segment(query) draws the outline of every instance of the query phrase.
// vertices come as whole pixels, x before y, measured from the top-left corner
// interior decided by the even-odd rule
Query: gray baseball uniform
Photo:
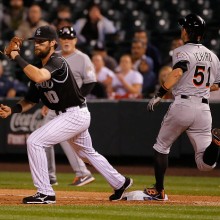
[[[72,71],[74,77],[80,89],[83,84],[85,84],[95,82],[96,82],[96,78],[93,65],[89,57],[85,54],[78,50],[75,50],[75,52],[68,56],[66,59]],[[76,177],[85,176],[91,175],[91,173],[87,168],[85,164],[82,160],[82,159],[78,157],[75,151],[67,141],[60,143],[61,146],[65,154],[66,155],[71,166],[76,175]],[[57,181],[56,180],[56,173],[55,156],[54,149],[55,148],[51,147],[49,148],[45,148],[46,153],[48,162],[48,169],[49,175],[51,182]],[[49,110],[47,115],[46,115],[44,120],[44,124],[56,117],[56,115],[54,111],[53,110]]]
[[[177,84],[173,88],[173,94],[175,98],[163,120],[156,142],[153,148],[160,153],[164,154],[168,154],[173,143],[179,136],[185,130],[193,146],[195,153],[195,158],[197,166],[200,170],[211,170],[216,165],[210,166],[203,162],[203,154],[205,150],[210,144],[212,139],[211,130],[212,119],[208,101],[210,93],[210,86],[214,83],[220,83],[220,65],[219,60],[215,54],[201,44],[191,43],[186,43],[186,44],[174,50],[173,59],[173,66],[177,65],[183,62],[187,62],[187,69]]]

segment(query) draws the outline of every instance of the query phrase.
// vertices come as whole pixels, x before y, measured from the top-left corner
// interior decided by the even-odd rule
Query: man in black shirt
[[[90,124],[90,114],[87,108],[85,101],[66,61],[62,56],[54,53],[57,46],[57,35],[54,29],[49,26],[42,26],[37,29],[33,38],[29,39],[35,41],[35,55],[41,59],[42,63],[42,69],[29,64],[19,55],[18,51],[11,51],[10,57],[17,62],[31,81],[29,90],[26,96],[13,107],[6,106],[2,104],[0,106],[0,117],[5,118],[14,113],[20,113],[28,110],[41,100],[48,108],[55,110],[57,117],[47,123],[32,133],[27,140],[27,149],[31,173],[34,184],[37,188],[37,194],[24,198],[22,203],[29,204],[47,204],[56,202],[55,193],[49,181],[48,168],[45,150],[46,147],[50,147],[58,143],[68,140],[77,153],[84,161],[89,163],[95,167],[104,177],[113,188],[115,192],[108,198],[113,201],[122,199],[124,191],[131,186],[134,181],[130,178],[126,177],[117,172],[108,162],[105,158],[94,150],[88,129]]]

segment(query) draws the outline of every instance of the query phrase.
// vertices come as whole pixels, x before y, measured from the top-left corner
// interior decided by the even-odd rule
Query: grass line
[[[99,220],[103,219],[106,220],[155,220],[163,219],[172,220],[184,220],[188,219],[193,220],[220,220],[220,206],[204,204],[204,205],[195,204],[191,205],[181,204],[182,205],[166,203],[148,203],[145,205],[141,204],[133,205],[126,205],[123,203],[116,203],[108,205],[97,205],[93,204],[89,205],[35,205],[0,205],[0,219],[9,220],[57,220],[69,220],[73,219],[82,220],[90,220],[88,219]],[[167,176],[165,180],[166,192],[169,195],[196,195],[211,196],[220,196],[220,181],[218,177],[183,177]],[[103,192],[108,192],[109,194],[113,191],[101,175],[95,174],[96,180],[91,184],[81,187],[75,187],[67,185],[71,182],[73,175],[69,173],[58,173],[58,177],[59,185],[54,187],[55,191]],[[32,181],[31,176],[29,172],[0,172],[0,189],[28,189],[35,190]],[[154,183],[154,176],[132,175],[131,176],[134,180],[134,184],[131,190],[140,190]]]

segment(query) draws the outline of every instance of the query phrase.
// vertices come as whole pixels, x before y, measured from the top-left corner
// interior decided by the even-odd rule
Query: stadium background
[[[45,12],[44,19],[50,22],[54,19],[55,12],[61,3],[68,5],[72,8],[73,21],[82,16],[86,16],[88,7],[90,3],[95,3],[100,4],[103,14],[113,21],[118,30],[117,34],[108,36],[106,40],[106,44],[109,54],[117,58],[123,53],[128,51],[134,31],[138,27],[146,28],[151,42],[157,46],[161,52],[163,59],[169,54],[170,41],[176,36],[179,36],[179,29],[177,25],[177,21],[179,17],[184,16],[191,12],[201,15],[207,21],[207,29],[203,43],[212,50],[219,56],[220,54],[220,29],[219,24],[220,16],[219,12],[220,6],[220,0],[194,0],[190,1],[184,0],[166,0],[162,1],[152,0],[114,0],[110,1],[106,0],[64,0],[60,1],[56,0],[37,0],[33,1],[24,1],[25,6],[29,6],[33,3],[39,3]],[[140,102],[122,101],[118,102],[98,101],[93,101],[89,106],[93,116],[92,122],[90,130],[93,138],[94,146],[98,151],[117,163],[130,163],[132,158],[133,163],[142,163],[151,162],[152,150],[152,145],[159,129],[162,117],[166,110],[169,103],[164,103],[158,112],[153,116],[145,111],[146,101]],[[26,161],[26,150],[24,145],[7,146],[7,134],[10,121],[6,121],[0,120],[0,153],[5,156],[3,162],[13,158]],[[193,151],[187,138],[183,136],[175,144],[171,157],[174,161],[178,158],[178,164],[186,163],[196,166],[193,162],[187,162],[186,157],[190,161],[194,159]],[[215,120],[217,127],[219,103],[215,103],[210,107],[213,107],[213,121]],[[58,146],[56,150],[58,162],[67,162],[61,150]],[[0,1],[0,9],[8,5],[8,1]],[[7,41],[0,40],[0,49],[2,50]],[[115,130],[116,126],[120,117],[120,127]],[[2,99],[3,103],[9,101]],[[151,158],[146,161],[146,157]],[[24,49],[29,50],[28,46]],[[14,102],[16,100],[8,100]],[[140,108],[140,113],[137,112]]]
[[[170,42],[175,36],[179,36],[179,28],[177,24],[177,19],[190,13],[196,13],[202,16],[205,20],[207,24],[207,29],[203,43],[216,53],[219,57],[220,53],[220,29],[219,25],[220,17],[220,0],[193,0],[189,1],[185,0],[118,0],[41,0],[24,0],[24,5],[28,7],[33,3],[38,3],[42,8],[44,12],[43,17],[46,21],[51,22],[55,19],[57,7],[58,8],[60,4],[69,5],[72,11],[72,19],[74,23],[78,18],[86,16],[88,12],[88,6],[93,3],[99,4],[102,10],[103,15],[113,21],[118,31],[116,35],[107,37],[106,43],[109,53],[117,58],[125,51],[127,51],[132,39],[133,34],[136,28],[145,28],[148,32],[150,41],[158,47],[164,59],[169,53]],[[0,2],[0,12],[2,12],[4,6],[8,6],[9,2],[10,1],[2,0]],[[4,46],[4,42],[0,42],[0,48]]]

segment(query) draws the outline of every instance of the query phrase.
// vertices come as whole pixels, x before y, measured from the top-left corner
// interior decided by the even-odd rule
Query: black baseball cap
[[[58,32],[58,34],[59,38],[63,38],[72,39],[76,38],[76,32],[73,28],[72,26],[65,26],[61,28]]]
[[[45,25],[47,26],[42,26],[36,29],[34,36],[30,38],[27,39],[30,40],[36,40],[34,39],[41,40],[54,40],[58,41],[58,37],[55,29],[50,26],[49,26]]]

